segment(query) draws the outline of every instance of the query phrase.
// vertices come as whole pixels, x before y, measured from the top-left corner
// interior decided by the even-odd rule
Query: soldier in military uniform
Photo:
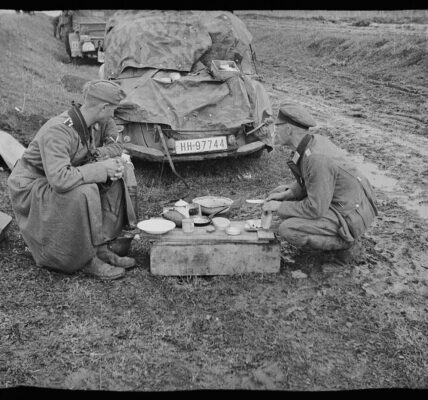
[[[64,39],[64,37],[68,37],[68,33],[72,30],[72,11],[70,10],[62,10],[62,12],[59,16],[59,18],[57,28],[57,32],[56,36],[61,39]]]
[[[73,24],[72,25],[73,12],[70,10],[62,10],[62,13],[60,14],[58,23],[56,27],[56,34],[55,36],[64,41],[65,49],[71,60],[71,51],[69,39],[68,34],[72,32],[72,28]]]
[[[276,212],[283,220],[279,228],[279,235],[293,245],[305,249],[334,251],[336,264],[345,264],[357,257],[360,245],[358,240],[371,224],[377,214],[373,189],[369,182],[347,157],[345,152],[336,146],[327,138],[309,131],[316,123],[308,112],[296,103],[284,102],[280,107],[276,123],[275,144],[288,146],[295,150],[293,158],[287,163],[296,179],[292,184],[279,186],[270,192],[262,208],[266,211]]]
[[[52,19],[53,31],[53,36],[56,38],[60,38],[57,35],[58,26],[59,24],[60,16],[56,16]]]
[[[124,169],[121,157],[123,146],[117,141],[118,131],[112,117],[114,111],[126,94],[117,84],[104,80],[97,80],[86,83],[83,89],[84,100],[82,105],[75,105],[67,111],[47,121],[37,133],[14,168],[8,180],[9,193],[19,229],[38,266],[42,266],[69,273],[81,270],[88,274],[106,279],[115,279],[124,275],[125,269],[135,265],[135,260],[129,257],[121,257],[110,251],[107,245],[121,234],[124,227],[136,225],[135,214],[129,194],[122,178]]]

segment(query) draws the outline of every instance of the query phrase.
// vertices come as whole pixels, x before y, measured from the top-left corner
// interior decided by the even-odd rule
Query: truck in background
[[[95,59],[100,63],[104,63],[104,43],[105,27],[108,19],[117,10],[62,10],[55,32],[55,36],[64,42],[67,53],[71,60],[90,58]]]

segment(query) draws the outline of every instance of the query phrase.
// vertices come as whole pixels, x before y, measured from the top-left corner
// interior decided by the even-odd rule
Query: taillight
[[[229,135],[227,138],[227,140],[228,144],[232,146],[236,144],[236,136],[232,134],[233,135]]]
[[[173,150],[175,149],[175,140],[173,138],[169,138],[167,141],[167,145],[168,149]]]

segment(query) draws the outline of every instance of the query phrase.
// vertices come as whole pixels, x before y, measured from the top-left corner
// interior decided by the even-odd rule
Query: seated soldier
[[[124,269],[135,266],[135,260],[129,257],[120,257],[108,249],[107,244],[121,234],[124,227],[136,225],[135,214],[129,194],[122,178],[124,171],[121,155],[123,147],[116,139],[118,135],[117,128],[112,118],[114,111],[126,94],[117,84],[102,79],[86,83],[83,90],[83,105],[75,105],[67,111],[50,119],[39,130],[12,171],[8,181],[9,193],[19,229],[38,266],[42,266],[69,273],[81,270],[88,274],[105,279],[115,279],[124,275]]]
[[[291,185],[281,185],[270,192],[262,208],[267,211],[277,212],[283,220],[279,228],[279,235],[293,245],[303,249],[335,251],[335,259],[333,263],[342,265],[350,262],[357,257],[360,245],[358,240],[371,224],[377,214],[373,189],[369,182],[348,159],[345,152],[336,146],[327,138],[317,134],[311,134],[309,128],[315,126],[315,122],[305,109],[295,104],[287,102],[280,106],[276,124],[275,144],[287,146],[295,150],[293,158],[287,163],[296,179]]]

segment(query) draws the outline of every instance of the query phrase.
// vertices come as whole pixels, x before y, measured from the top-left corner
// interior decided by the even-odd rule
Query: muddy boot
[[[104,280],[112,280],[120,278],[124,276],[125,272],[124,268],[117,267],[104,262],[95,256],[88,262],[82,270],[84,274],[93,276],[98,277]]]
[[[103,261],[113,265],[119,267],[126,269],[133,267],[136,265],[135,259],[130,257],[121,257],[109,249],[108,249],[107,245],[101,245],[97,250],[97,257]]]
[[[348,265],[356,261],[359,261],[361,257],[362,250],[362,246],[360,240],[355,240],[357,241],[352,242],[352,244],[349,248],[341,250],[336,251],[336,258],[338,262],[344,265]]]
[[[341,270],[345,267],[349,266],[354,262],[359,260],[361,256],[361,245],[360,241],[354,241],[348,248],[339,250],[333,252],[333,259],[327,262],[322,265],[322,271],[325,273],[329,273]]]

